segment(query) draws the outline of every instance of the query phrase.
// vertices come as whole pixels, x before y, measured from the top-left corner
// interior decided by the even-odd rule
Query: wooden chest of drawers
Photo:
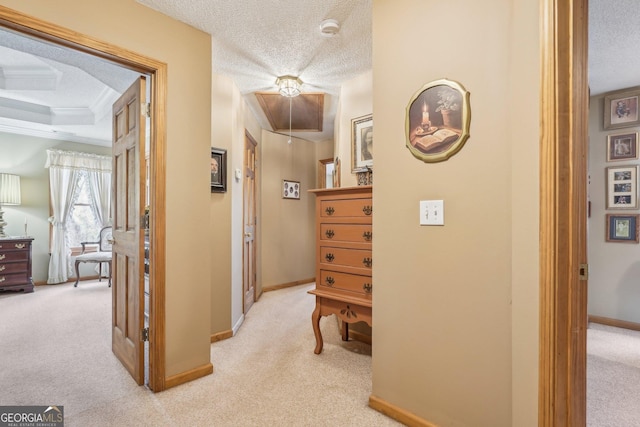
[[[0,291],[9,290],[22,290],[25,292],[33,292],[34,287],[32,279],[31,245],[33,240],[32,238],[6,238],[0,240]]]
[[[373,207],[371,186],[315,190],[311,190],[316,196],[316,288],[308,293],[316,296],[316,306],[312,316],[312,323],[316,340],[315,354],[319,354],[322,350],[323,342],[319,327],[320,318],[333,313],[343,321],[343,339],[348,340],[348,324],[362,321],[371,326],[372,312],[372,298],[373,286],[371,272],[373,263],[371,250],[373,238],[372,227]]]

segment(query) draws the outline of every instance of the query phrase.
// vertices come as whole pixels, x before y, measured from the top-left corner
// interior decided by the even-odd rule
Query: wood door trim
[[[579,264],[586,261],[583,245],[584,229],[586,222],[586,160],[588,96],[587,67],[587,0],[544,0],[542,9],[541,48],[542,59],[540,177],[540,337],[539,370],[539,426],[584,426],[586,422],[586,349],[581,346],[586,340],[586,330],[582,330],[581,325],[586,323],[586,283],[579,280]]]
[[[151,100],[152,109],[151,132],[151,185],[153,189],[150,202],[152,243],[150,273],[150,286],[151,302],[149,322],[150,332],[149,387],[155,392],[166,389],[165,372],[166,367],[165,316],[165,271],[164,267],[166,255],[165,249],[166,243],[165,227],[166,223],[165,209],[166,141],[167,64],[137,53],[16,11],[0,5],[0,26],[43,40],[102,58],[138,72],[151,74],[152,93]]]

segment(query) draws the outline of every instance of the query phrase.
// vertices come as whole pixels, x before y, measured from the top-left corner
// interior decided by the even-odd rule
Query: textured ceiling
[[[136,0],[139,2],[212,35],[213,71],[232,78],[263,128],[272,129],[252,92],[259,91],[276,91],[276,77],[283,75],[296,75],[303,81],[302,92],[323,92],[327,94],[324,101],[324,120],[322,132],[296,132],[294,136],[315,141],[333,138],[334,121],[341,84],[371,69],[372,63],[371,24],[372,0],[239,0],[235,1],[187,0]],[[324,19],[335,19],[341,27],[337,36],[329,38],[321,35],[320,24]]]
[[[272,129],[253,92],[276,91],[275,81],[278,76],[290,74],[299,76],[303,82],[303,92],[325,92],[323,132],[295,132],[294,136],[314,141],[332,138],[339,91],[342,83],[371,69],[371,0],[137,0],[138,2],[202,30],[212,35],[213,71],[232,78],[263,128]],[[90,143],[108,144],[111,138],[109,106],[113,99],[131,83],[137,74],[94,57],[0,30],[0,131],[22,133],[21,129],[29,128],[44,132],[54,131],[60,139],[84,140]],[[636,0],[589,0],[589,82],[592,95],[640,85],[640,3]],[[342,28],[336,37],[328,38],[321,35],[319,25],[326,18],[336,19]]]

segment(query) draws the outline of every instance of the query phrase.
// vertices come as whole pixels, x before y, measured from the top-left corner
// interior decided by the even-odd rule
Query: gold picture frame
[[[640,125],[640,88],[626,89],[609,93],[604,98],[604,129],[615,129]]]
[[[462,149],[469,136],[469,130],[471,117],[470,106],[470,93],[458,82],[446,79],[439,79],[426,84],[411,98],[406,109],[405,129],[406,133],[406,146],[415,157],[427,163],[432,163],[445,161]]]
[[[351,120],[352,134],[351,148],[352,158],[352,172],[354,173],[368,170],[373,167],[373,119],[371,114],[356,118]]]

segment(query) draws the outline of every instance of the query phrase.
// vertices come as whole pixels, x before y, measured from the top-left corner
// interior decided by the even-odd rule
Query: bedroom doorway
[[[167,84],[167,69],[166,64],[108,43],[103,42],[56,25],[20,13],[8,8],[0,6],[0,27],[16,33],[67,49],[83,52],[142,74],[150,75],[151,84],[150,124],[149,181],[150,190],[149,210],[151,243],[149,247],[149,328],[148,332],[149,350],[149,368],[148,387],[155,392],[165,390],[165,352],[164,341],[165,329],[164,324],[165,273],[163,268],[165,256],[165,167],[163,159],[165,158],[165,120]],[[140,285],[137,300],[143,304],[145,300],[144,287]],[[136,217],[141,220],[143,212],[136,212]],[[145,253],[143,245],[138,253]],[[145,332],[140,330],[141,337]]]

